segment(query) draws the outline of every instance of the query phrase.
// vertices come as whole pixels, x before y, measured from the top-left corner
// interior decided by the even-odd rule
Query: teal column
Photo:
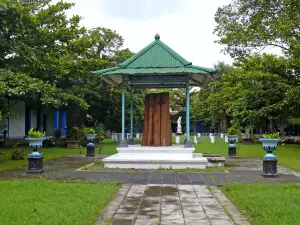
[[[131,89],[130,98],[131,102],[130,109],[130,137],[132,140],[133,136],[133,89]]]
[[[126,140],[125,139],[125,87],[124,80],[122,77],[122,141]]]
[[[189,84],[189,79],[186,83],[186,139],[189,140],[190,140],[190,101]]]
[[[127,147],[127,144],[125,140],[125,81],[123,76],[122,78],[122,140],[120,142],[120,146],[118,147]]]
[[[186,83],[186,139],[184,145],[185,148],[192,148],[193,146],[192,147],[192,142],[190,140],[190,99],[189,84],[189,80],[187,80]]]
[[[135,145],[134,139],[133,136],[133,110],[134,106],[133,103],[134,105],[133,98],[133,90],[131,87],[130,98],[130,138],[128,142],[128,145]]]

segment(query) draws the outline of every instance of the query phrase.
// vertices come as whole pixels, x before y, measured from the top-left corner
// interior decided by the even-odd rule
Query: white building
[[[7,115],[2,115],[2,120],[0,120],[1,136],[3,132],[3,127],[6,126],[7,133],[6,138],[9,139],[23,139],[27,133],[31,128],[37,128],[41,131],[46,133],[46,136],[53,136],[55,129],[60,127],[62,130],[62,135],[65,136],[66,132],[66,111],[56,111],[55,109],[47,107],[37,108],[26,105],[24,102],[19,102],[11,107],[11,112],[16,115],[11,118],[7,118]]]

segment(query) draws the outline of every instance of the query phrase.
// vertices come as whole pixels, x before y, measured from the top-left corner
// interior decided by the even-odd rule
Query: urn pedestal
[[[236,147],[235,143],[237,140],[237,135],[228,135],[227,137],[230,144],[229,143],[228,150],[228,155],[229,157],[233,156],[236,156]]]
[[[32,153],[28,155],[28,173],[39,174],[43,172],[44,172],[43,167],[43,156],[40,152],[39,154],[39,150],[40,148],[41,150],[43,141],[47,139],[45,138],[27,138],[25,139],[29,142],[29,146],[33,151]]]
[[[275,151],[277,147],[277,143],[281,140],[277,138],[261,138],[258,140],[262,142],[262,146],[265,151],[267,151],[267,153],[263,158],[263,169],[262,176],[266,177],[267,178],[273,178],[278,177],[277,170],[277,164],[278,160],[276,156],[274,154],[273,156],[273,151]]]

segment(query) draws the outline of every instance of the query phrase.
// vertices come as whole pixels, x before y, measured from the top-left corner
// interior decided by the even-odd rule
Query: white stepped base
[[[119,153],[103,159],[104,166],[108,168],[124,168],[147,169],[151,169],[168,168],[177,169],[194,168],[205,169],[208,162],[209,161],[200,154],[193,154],[194,148],[185,148],[181,145],[170,146],[166,147],[153,147],[134,145],[136,146],[128,146],[128,148],[117,148]]]
[[[125,168],[146,169],[151,169],[168,168],[177,169],[194,168],[205,169],[208,162],[206,158],[202,157],[203,158],[197,158],[184,160],[178,159],[177,160],[173,159],[168,160],[166,159],[123,159],[119,158],[119,154],[116,154],[111,156],[104,159],[103,160],[105,167],[110,168]]]

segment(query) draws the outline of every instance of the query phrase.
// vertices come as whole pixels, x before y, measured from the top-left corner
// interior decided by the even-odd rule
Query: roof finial
[[[160,35],[157,33],[155,36],[155,40],[160,40]]]

